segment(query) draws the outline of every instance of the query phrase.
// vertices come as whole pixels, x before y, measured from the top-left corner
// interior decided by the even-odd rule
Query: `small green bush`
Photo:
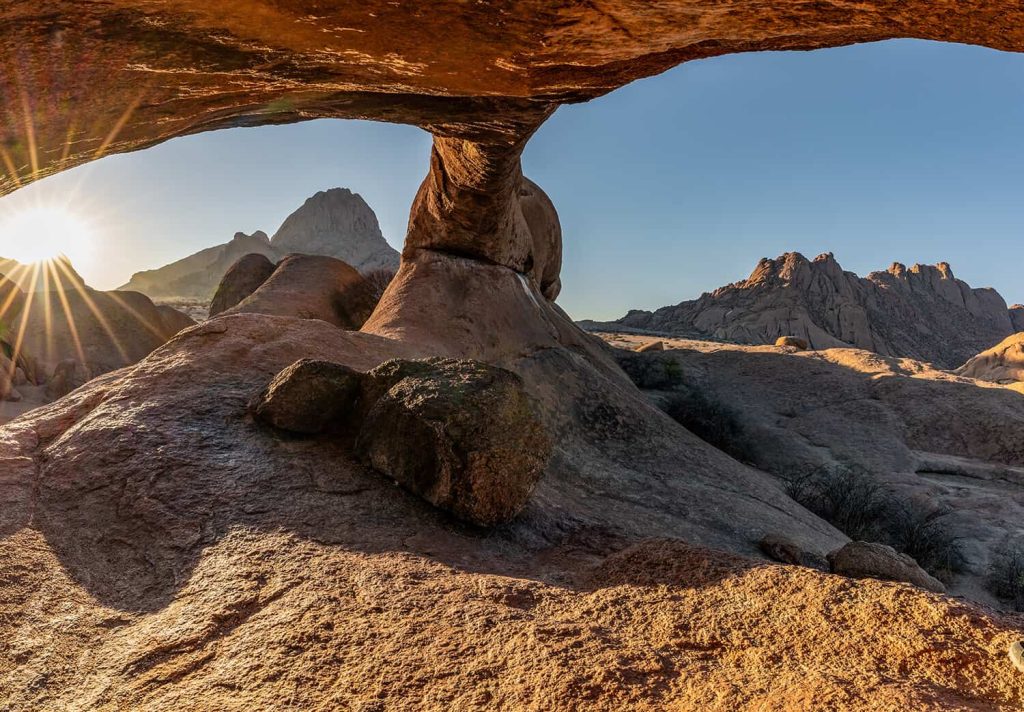
[[[396,274],[394,271],[384,268],[380,268],[367,273],[364,277],[370,286],[375,301],[379,301],[385,291]]]
[[[645,390],[671,390],[683,384],[684,378],[683,368],[671,354],[645,354],[630,352],[620,352],[616,357],[619,365],[634,384],[639,388]]]
[[[915,559],[922,568],[943,581],[949,581],[954,574],[962,572],[965,568],[966,562],[961,543],[961,538],[955,534],[950,524],[951,510],[931,507],[916,500],[901,501],[893,500],[886,521],[886,543]]]

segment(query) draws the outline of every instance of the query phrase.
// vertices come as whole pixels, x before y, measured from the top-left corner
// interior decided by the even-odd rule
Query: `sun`
[[[87,250],[93,238],[92,228],[87,220],[62,206],[36,205],[0,218],[0,258],[8,258],[26,264],[50,261],[64,254],[80,253]]]

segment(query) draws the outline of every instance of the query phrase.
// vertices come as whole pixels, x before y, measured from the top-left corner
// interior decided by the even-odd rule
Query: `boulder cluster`
[[[331,432],[352,437],[357,455],[364,462],[435,505],[468,522],[484,527],[510,522],[525,506],[548,461],[553,445],[519,376],[505,369],[470,360],[436,358],[424,360],[390,360],[364,374],[330,361],[301,359],[280,372],[252,404],[253,415],[263,423],[297,435],[314,435]]]

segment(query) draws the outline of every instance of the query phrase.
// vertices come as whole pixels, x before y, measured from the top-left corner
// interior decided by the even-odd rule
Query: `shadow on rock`
[[[404,552],[426,556],[460,569],[534,578],[561,585],[575,585],[574,573],[598,563],[609,552],[645,536],[662,535],[754,554],[757,541],[768,531],[788,532],[806,548],[827,550],[844,541],[839,534],[788,499],[772,478],[742,465],[708,447],[571,349],[544,349],[503,364],[521,376],[556,441],[553,458],[525,510],[515,522],[491,531],[469,528],[358,463],[346,438],[297,439],[256,424],[247,413],[248,405],[282,369],[301,358],[332,360],[364,372],[391,358],[422,358],[416,347],[368,334],[342,331],[322,322],[255,315],[222,317],[184,332],[135,368],[87,386],[17,427],[39,434],[39,448],[4,443],[3,456],[35,453],[39,470],[33,501],[22,505],[72,577],[103,604],[126,610],[151,611],[167,605],[189,578],[203,551],[233,531],[285,532],[355,552]]]

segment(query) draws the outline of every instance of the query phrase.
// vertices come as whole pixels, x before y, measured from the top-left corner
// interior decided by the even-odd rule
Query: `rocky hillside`
[[[1010,307],[1010,319],[1016,332],[1024,331],[1024,305],[1016,304]]]
[[[142,292],[153,298],[205,298],[211,296],[222,277],[233,264],[247,254],[262,254],[273,260],[277,260],[277,252],[271,247],[269,237],[261,230],[250,235],[240,232],[236,233],[230,242],[208,248],[158,269],[136,273],[122,289]]]
[[[751,558],[765,534],[780,534],[817,556],[843,545],[847,537],[792,501],[776,478],[728,457],[653,408],[589,346],[519,350],[501,363],[516,369],[556,447],[522,517],[489,533],[465,525],[360,462],[346,437],[285,435],[250,419],[246,406],[298,358],[325,359],[363,374],[389,359],[429,355],[430,345],[338,329],[320,320],[234,313],[187,331],[134,367],[96,380],[54,405],[0,430],[0,496],[0,619],[6,633],[0,663],[0,695],[12,709],[595,709],[816,709],[1013,710],[1024,700],[1024,682],[1006,652],[1023,635],[1018,618],[899,583],[855,579]],[[863,405],[866,428],[878,428],[870,398],[814,386],[805,369],[821,370],[817,354],[791,355],[773,350],[780,372],[793,374],[808,402],[778,402],[780,412],[806,411],[808,427],[836,394]],[[836,367],[834,377],[862,389],[921,386],[939,399],[948,385],[893,373],[880,380]],[[525,322],[503,313],[500,330],[486,311],[488,347]],[[516,296],[522,282],[491,267],[491,291]],[[1004,443],[1019,442],[1019,420],[1006,422]],[[1016,502],[1003,497],[1007,521],[1018,521]],[[525,309],[544,304],[536,294],[520,299]],[[754,357],[746,368],[755,377],[766,372]],[[921,401],[893,395],[893,408]],[[549,310],[550,323],[570,328],[556,311]],[[979,432],[968,440],[981,447],[989,434]]]
[[[794,251],[773,259],[762,259],[748,279],[718,289],[699,298],[650,312],[637,310],[606,326],[654,331],[668,334],[752,344],[773,343],[778,336],[791,335],[803,337],[816,349],[853,346],[888,356],[905,357],[931,362],[944,368],[956,368],[981,351],[989,348],[1024,326],[1024,309],[1010,310],[998,292],[989,288],[973,288],[954,276],[949,264],[906,266],[895,262],[887,271],[874,272],[863,278],[844,270],[829,252],[811,260]]]
[[[153,298],[211,298],[228,269],[246,254],[260,254],[275,262],[291,253],[326,255],[341,259],[365,274],[380,269],[394,271],[398,268],[399,254],[384,240],[375,214],[360,195],[342,187],[316,193],[287,218],[272,238],[260,230],[250,235],[238,232],[230,242],[206,249],[158,269],[137,273],[120,289],[139,291]]]

